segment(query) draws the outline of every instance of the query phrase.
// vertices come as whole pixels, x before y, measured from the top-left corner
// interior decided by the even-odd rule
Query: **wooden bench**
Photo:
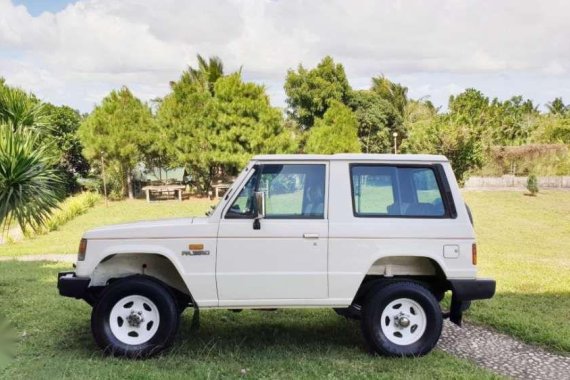
[[[164,195],[177,197],[179,201],[182,201],[182,194],[185,188],[185,185],[149,185],[151,186],[146,186],[141,189],[146,192],[146,198],[147,202],[151,202],[151,193],[157,193],[161,196]]]

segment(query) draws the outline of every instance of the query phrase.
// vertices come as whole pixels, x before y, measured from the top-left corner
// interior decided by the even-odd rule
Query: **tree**
[[[58,167],[64,181],[67,193],[70,194],[78,190],[77,177],[86,176],[89,170],[89,164],[82,153],[83,147],[77,135],[77,132],[81,123],[81,116],[79,112],[67,106],[55,106],[51,104],[45,104],[45,110],[49,123],[49,132],[46,139],[51,141],[56,149],[55,153],[59,158]]]
[[[391,81],[383,75],[378,77],[372,78],[372,86],[371,90],[378,94],[382,98],[389,102],[395,109],[402,118],[403,118],[406,106],[408,102],[407,94],[408,88],[398,83],[395,83]]]
[[[441,115],[428,119],[424,119],[416,122],[410,125],[408,131],[408,137],[401,146],[402,152],[433,154],[441,154],[446,156],[450,160],[456,176],[459,182],[463,182],[468,172],[476,168],[480,168],[483,163],[484,155],[484,147],[481,141],[470,126],[463,124],[458,124],[448,115]]]
[[[401,117],[391,103],[390,103],[375,92],[368,90],[360,90],[354,91],[351,98],[350,105],[358,122],[358,135],[364,153],[385,153],[391,151],[392,141],[392,133],[396,131],[401,132],[397,127],[401,122]]]
[[[407,95],[408,89],[403,85],[391,81],[386,77],[382,75],[378,77],[372,78],[372,84],[371,91],[390,105],[391,109],[389,113],[393,115],[390,119],[388,125],[387,124],[389,131],[387,135],[390,140],[385,140],[383,148],[385,152],[391,151],[391,136],[396,132],[400,141],[404,140],[406,137],[406,132],[404,125],[406,114],[406,109],[409,103]]]
[[[113,91],[107,96],[103,100],[82,123],[79,129],[80,140],[84,146],[84,153],[87,158],[93,161],[100,161],[102,154],[108,163],[118,168],[121,176],[122,194],[133,198],[132,179],[132,172],[136,164],[142,160],[142,153],[152,137],[151,133],[153,126],[152,114],[149,107],[133,95],[128,88],[124,87],[117,91]]]
[[[322,119],[316,119],[314,127],[308,132],[308,136],[305,148],[305,153],[330,154],[348,152],[361,152],[361,147],[358,135],[358,123],[356,118],[352,111],[348,107],[337,101],[332,103]]]
[[[253,83],[243,82],[240,72],[217,77],[211,90],[192,78],[188,71],[184,71],[177,82],[171,83],[172,92],[165,97],[158,110],[157,119],[168,140],[171,154],[177,164],[188,168],[200,191],[205,192],[209,189],[213,177],[218,173],[234,174],[246,164],[253,154],[289,152],[297,150],[292,129],[285,129],[281,112],[271,106],[264,87]]]
[[[479,126],[484,125],[489,122],[490,116],[488,111],[489,105],[489,98],[485,97],[481,91],[471,88],[470,88],[455,96],[451,95],[449,99],[449,113],[454,121],[454,122],[471,126]]]
[[[47,117],[43,105],[34,97],[21,90],[7,86],[2,79],[0,85],[0,226],[6,230],[14,219],[24,232],[27,228],[37,229],[41,227],[63,196],[61,181],[55,165],[58,157],[53,154],[55,150],[50,143],[42,140],[43,136],[38,132],[46,126]]]
[[[292,136],[283,127],[283,119],[281,111],[271,106],[264,87],[253,83],[242,82],[241,73],[235,73],[217,80],[215,87],[215,113],[217,117],[214,126],[214,130],[217,138],[215,142],[217,156],[215,161],[221,164],[240,168],[246,165],[252,154],[267,153],[265,154],[292,152],[296,149]]]
[[[196,69],[189,66],[188,70],[185,73],[191,81],[198,84],[204,88],[208,89],[213,95],[215,82],[224,75],[223,64],[219,57],[211,57],[206,61],[199,53],[197,56],[198,64],[198,68]]]
[[[537,108],[530,99],[525,100],[522,96],[515,96],[502,102],[494,99],[489,110],[493,115],[488,126],[491,129],[492,141],[494,145],[520,145],[528,143],[532,134],[538,125],[540,115]]]
[[[10,126],[14,131],[23,128],[32,128],[42,133],[49,124],[48,116],[44,108],[44,104],[32,95],[27,93],[20,89],[2,85],[0,88],[0,123]]]
[[[312,127],[316,118],[321,118],[330,106],[332,102],[338,101],[344,104],[348,104],[352,91],[347,79],[344,68],[341,64],[336,64],[330,56],[326,56],[314,69],[308,70],[300,64],[297,71],[292,70],[288,70],[284,86],[287,97],[288,111],[289,116],[301,125],[304,129],[308,129]]]
[[[546,104],[548,110],[550,114],[555,115],[563,115],[570,110],[570,105],[565,105],[561,97],[556,97],[553,101]]]
[[[560,117],[556,115],[547,115],[542,118],[539,126],[534,133],[533,137],[536,142],[547,143],[557,143],[570,144],[570,117]]]
[[[52,209],[56,208],[63,195],[62,188],[62,183],[55,165],[57,157],[52,154],[53,151],[49,145],[40,143],[40,137],[37,133],[30,129],[13,130],[11,125],[0,124],[0,226],[5,231],[14,219],[24,232],[29,228],[36,230],[44,224],[51,213]]]

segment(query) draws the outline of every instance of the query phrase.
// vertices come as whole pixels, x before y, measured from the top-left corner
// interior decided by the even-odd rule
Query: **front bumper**
[[[492,279],[457,279],[455,280],[449,280],[449,286],[452,292],[452,297],[449,315],[450,321],[458,325],[461,325],[463,312],[469,308],[471,301],[476,300],[493,298],[496,288],[496,282]]]
[[[88,287],[90,282],[90,278],[86,277],[77,277],[74,272],[59,272],[58,275],[58,281],[57,285],[59,292],[61,296],[69,297],[79,299],[83,299],[87,300],[88,296]]]

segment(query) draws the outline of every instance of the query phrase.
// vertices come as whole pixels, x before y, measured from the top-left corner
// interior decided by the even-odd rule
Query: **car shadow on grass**
[[[238,313],[223,310],[203,312],[198,330],[192,323],[193,310],[187,311],[184,315],[177,344],[181,346],[199,350],[214,344],[218,351],[232,351],[236,349],[257,351],[265,349],[297,350],[321,352],[333,348],[338,349],[345,348],[365,350],[364,342],[361,336],[359,323],[339,316],[331,309],[300,310],[292,309],[285,309],[273,311],[263,311],[249,310]]]
[[[223,310],[202,311],[199,327],[193,324],[192,318],[194,311],[190,309],[183,314],[178,334],[169,354],[195,358],[206,357],[223,357],[239,353],[240,356],[286,354],[295,355],[300,353],[319,356],[328,352],[348,350],[365,354],[367,350],[360,332],[360,324],[356,321],[347,320],[335,314],[333,310],[279,310],[271,312],[253,311],[244,311],[239,313]],[[55,344],[58,352],[83,358],[91,358],[104,356],[93,340],[90,329],[89,310],[78,311],[80,317],[67,321]]]

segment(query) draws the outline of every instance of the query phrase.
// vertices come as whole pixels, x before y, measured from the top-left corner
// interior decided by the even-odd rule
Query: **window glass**
[[[357,166],[352,169],[353,194],[356,213],[361,214],[375,214],[388,215],[391,211],[390,206],[394,204],[394,184],[396,180],[396,169],[391,167],[369,166]]]
[[[353,201],[355,214],[359,216],[382,216],[435,217],[441,217],[445,215],[445,210],[439,188],[434,171],[430,168],[375,166],[358,166],[351,167]]]
[[[325,184],[325,165],[264,165],[262,171],[259,184],[259,191],[265,192],[266,208],[266,218],[324,218]]]
[[[256,169],[254,169],[254,174],[250,178],[242,189],[237,197],[234,201],[227,213],[225,217],[232,218],[249,218],[253,217],[254,213],[254,194],[257,182],[257,176]]]

